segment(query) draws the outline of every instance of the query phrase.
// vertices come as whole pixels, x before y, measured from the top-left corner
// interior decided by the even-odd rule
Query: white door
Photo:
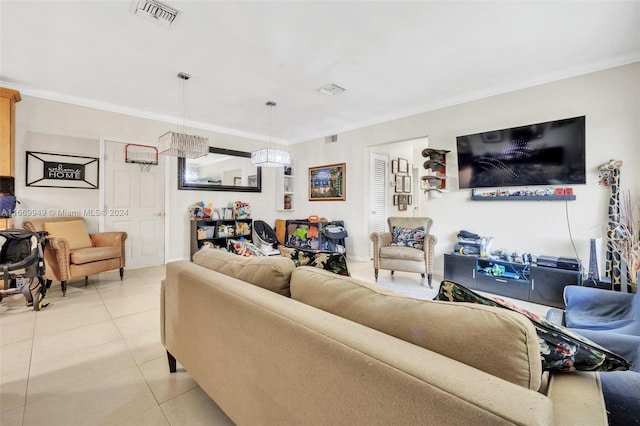
[[[162,170],[162,164],[150,167],[148,171],[141,171],[139,164],[125,163],[125,143],[107,140],[105,145],[104,220],[104,231],[118,230],[128,232],[126,243],[126,268],[138,268],[164,264],[164,180]]]
[[[386,208],[388,177],[388,165],[389,159],[387,155],[380,154],[371,152],[370,157],[370,180],[371,184],[370,201],[370,210],[369,233],[386,231]]]

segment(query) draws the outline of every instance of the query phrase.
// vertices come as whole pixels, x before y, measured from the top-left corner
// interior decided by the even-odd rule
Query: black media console
[[[580,271],[576,271],[511,262],[478,257],[453,254],[444,254],[444,278],[458,283],[471,289],[554,307],[564,308],[563,293],[565,285],[582,285],[582,275]]]

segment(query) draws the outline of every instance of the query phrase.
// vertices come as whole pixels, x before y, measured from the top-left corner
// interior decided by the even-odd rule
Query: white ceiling
[[[191,126],[254,137],[269,134],[266,101],[275,100],[273,138],[295,143],[499,93],[640,60],[640,2],[590,1],[491,2],[487,1],[351,1],[165,1],[182,11],[170,29],[131,14],[132,1],[0,1],[0,85],[34,95],[171,121],[180,116],[178,71],[191,73],[189,102]],[[330,82],[348,89],[343,94],[331,97],[315,91]]]

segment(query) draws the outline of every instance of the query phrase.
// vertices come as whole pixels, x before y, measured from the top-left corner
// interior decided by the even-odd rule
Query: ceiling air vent
[[[330,96],[331,96],[339,94],[345,91],[346,89],[335,84],[331,83],[324,86],[316,90],[319,92]]]
[[[148,19],[161,24],[167,27],[171,25],[180,12],[179,10],[155,0],[134,0],[132,8],[132,12],[138,16]]]

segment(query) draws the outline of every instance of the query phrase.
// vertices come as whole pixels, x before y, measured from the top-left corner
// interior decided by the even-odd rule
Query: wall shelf
[[[576,200],[576,195],[546,195],[524,196],[488,196],[472,195],[471,198],[472,201],[571,201]]]
[[[293,173],[293,160],[289,167],[281,167],[276,170],[276,210],[280,212],[291,212],[295,211],[293,202],[295,191],[295,187],[294,185],[295,181]]]

